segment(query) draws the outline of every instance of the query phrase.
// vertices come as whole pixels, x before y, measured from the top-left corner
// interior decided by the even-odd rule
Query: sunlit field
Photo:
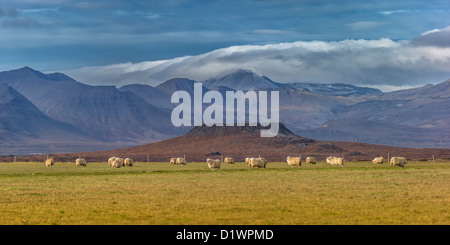
[[[314,166],[303,163],[301,167],[290,167],[284,162],[269,162],[266,169],[251,169],[241,161],[235,164],[222,164],[220,171],[211,171],[205,163],[189,163],[185,166],[166,163],[151,163],[137,162],[133,167],[111,168],[106,162],[88,163],[87,167],[78,167],[73,163],[56,162],[53,167],[46,167],[44,163],[0,163],[0,224],[135,224],[190,225],[194,224],[235,225],[358,224],[450,224],[450,162],[409,162],[404,168],[392,167],[387,164],[377,165],[367,162],[347,162],[344,167],[334,167],[321,161]]]

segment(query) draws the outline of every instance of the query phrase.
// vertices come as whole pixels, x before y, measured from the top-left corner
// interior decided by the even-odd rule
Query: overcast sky
[[[250,69],[280,82],[344,82],[390,89],[444,81],[450,77],[450,4],[449,0],[431,1],[354,1],[346,0],[332,1],[308,0],[304,1],[254,0],[186,0],[126,1],[112,0],[98,1],[40,0],[1,0],[0,5],[0,70],[9,70],[27,66],[43,71],[64,71],[79,81],[92,84],[122,85],[135,82],[155,85],[175,76],[200,80],[225,73],[238,68]]]

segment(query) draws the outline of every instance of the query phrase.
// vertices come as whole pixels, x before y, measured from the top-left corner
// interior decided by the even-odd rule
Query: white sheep
[[[76,166],[87,166],[87,164],[86,160],[82,158],[77,158],[75,162]]]
[[[316,164],[316,161],[314,157],[307,157],[306,159],[306,163],[312,164]]]
[[[341,157],[337,157],[329,156],[326,160],[326,162],[334,166],[339,166],[343,167],[344,165],[344,159]]]
[[[245,164],[249,165],[249,163],[250,157],[246,157],[248,158],[245,158]]]
[[[112,167],[117,168],[119,168],[123,166],[124,159],[122,158],[115,158],[113,162],[112,163]]]
[[[373,164],[383,164],[384,160],[384,158],[382,157],[375,157],[372,161]]]
[[[55,161],[52,157],[50,158],[48,158],[45,163],[47,167],[50,167],[54,165]]]
[[[249,166],[253,168],[266,168],[267,160],[265,158],[261,157],[257,158],[250,158],[249,161]]]
[[[295,166],[301,166],[301,158],[299,157],[294,157],[288,156],[286,159],[288,165],[292,167]]]
[[[179,165],[187,165],[187,163],[184,157],[179,157],[177,158],[176,159],[176,164]]]
[[[108,164],[109,166],[113,166],[113,162],[116,158],[117,157],[112,157],[108,159]]]
[[[233,158],[229,157],[225,157],[224,162],[225,163],[231,164],[235,164],[235,162]]]
[[[405,164],[407,164],[407,161],[405,157],[392,157],[390,160],[390,165],[404,167]]]
[[[123,166],[131,166],[129,167],[133,166],[134,162],[131,158],[125,158],[123,164]]]
[[[220,170],[221,164],[221,160],[219,159],[215,159],[207,158],[206,162],[207,162],[208,167],[213,170]]]

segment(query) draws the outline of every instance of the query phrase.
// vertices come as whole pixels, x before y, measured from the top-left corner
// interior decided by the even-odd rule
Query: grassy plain
[[[61,225],[94,224],[136,224],[189,225],[193,224],[238,225],[357,224],[450,224],[450,162],[409,162],[405,168],[391,167],[387,164],[377,165],[367,162],[346,163],[344,167],[334,167],[322,162],[315,165],[304,164],[300,167],[290,167],[285,163],[269,163],[266,169],[250,169],[243,163],[223,164],[221,171],[210,171],[205,163],[189,163],[185,166],[171,165],[167,163],[135,163],[134,167],[111,168],[105,163],[88,163],[88,167],[76,167],[74,163],[57,163],[49,169],[42,163],[0,163],[0,224],[57,224]]]

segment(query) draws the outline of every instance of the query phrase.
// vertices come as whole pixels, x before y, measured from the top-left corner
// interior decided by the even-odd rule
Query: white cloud
[[[442,30],[438,29],[432,29],[434,30],[427,31],[421,34],[421,36],[423,36],[433,33],[439,32]]]
[[[400,9],[402,10],[392,10],[378,12],[381,13],[379,14],[388,15],[400,13],[404,13],[411,12],[410,10],[406,10]]]
[[[408,41],[397,42],[389,39],[377,40],[348,40],[327,42],[323,41],[296,42],[260,45],[253,45],[233,46],[212,51],[201,55],[181,57],[168,60],[152,61],[137,63],[125,63],[106,66],[86,67],[80,69],[63,71],[80,82],[97,85],[112,85],[121,86],[134,83],[157,85],[169,79],[177,77],[183,77],[201,81],[226,74],[240,68],[249,69],[257,73],[265,75],[278,82],[310,82],[333,83],[339,82],[374,87],[393,89],[440,82],[450,78],[450,48],[446,47],[413,45]]]

